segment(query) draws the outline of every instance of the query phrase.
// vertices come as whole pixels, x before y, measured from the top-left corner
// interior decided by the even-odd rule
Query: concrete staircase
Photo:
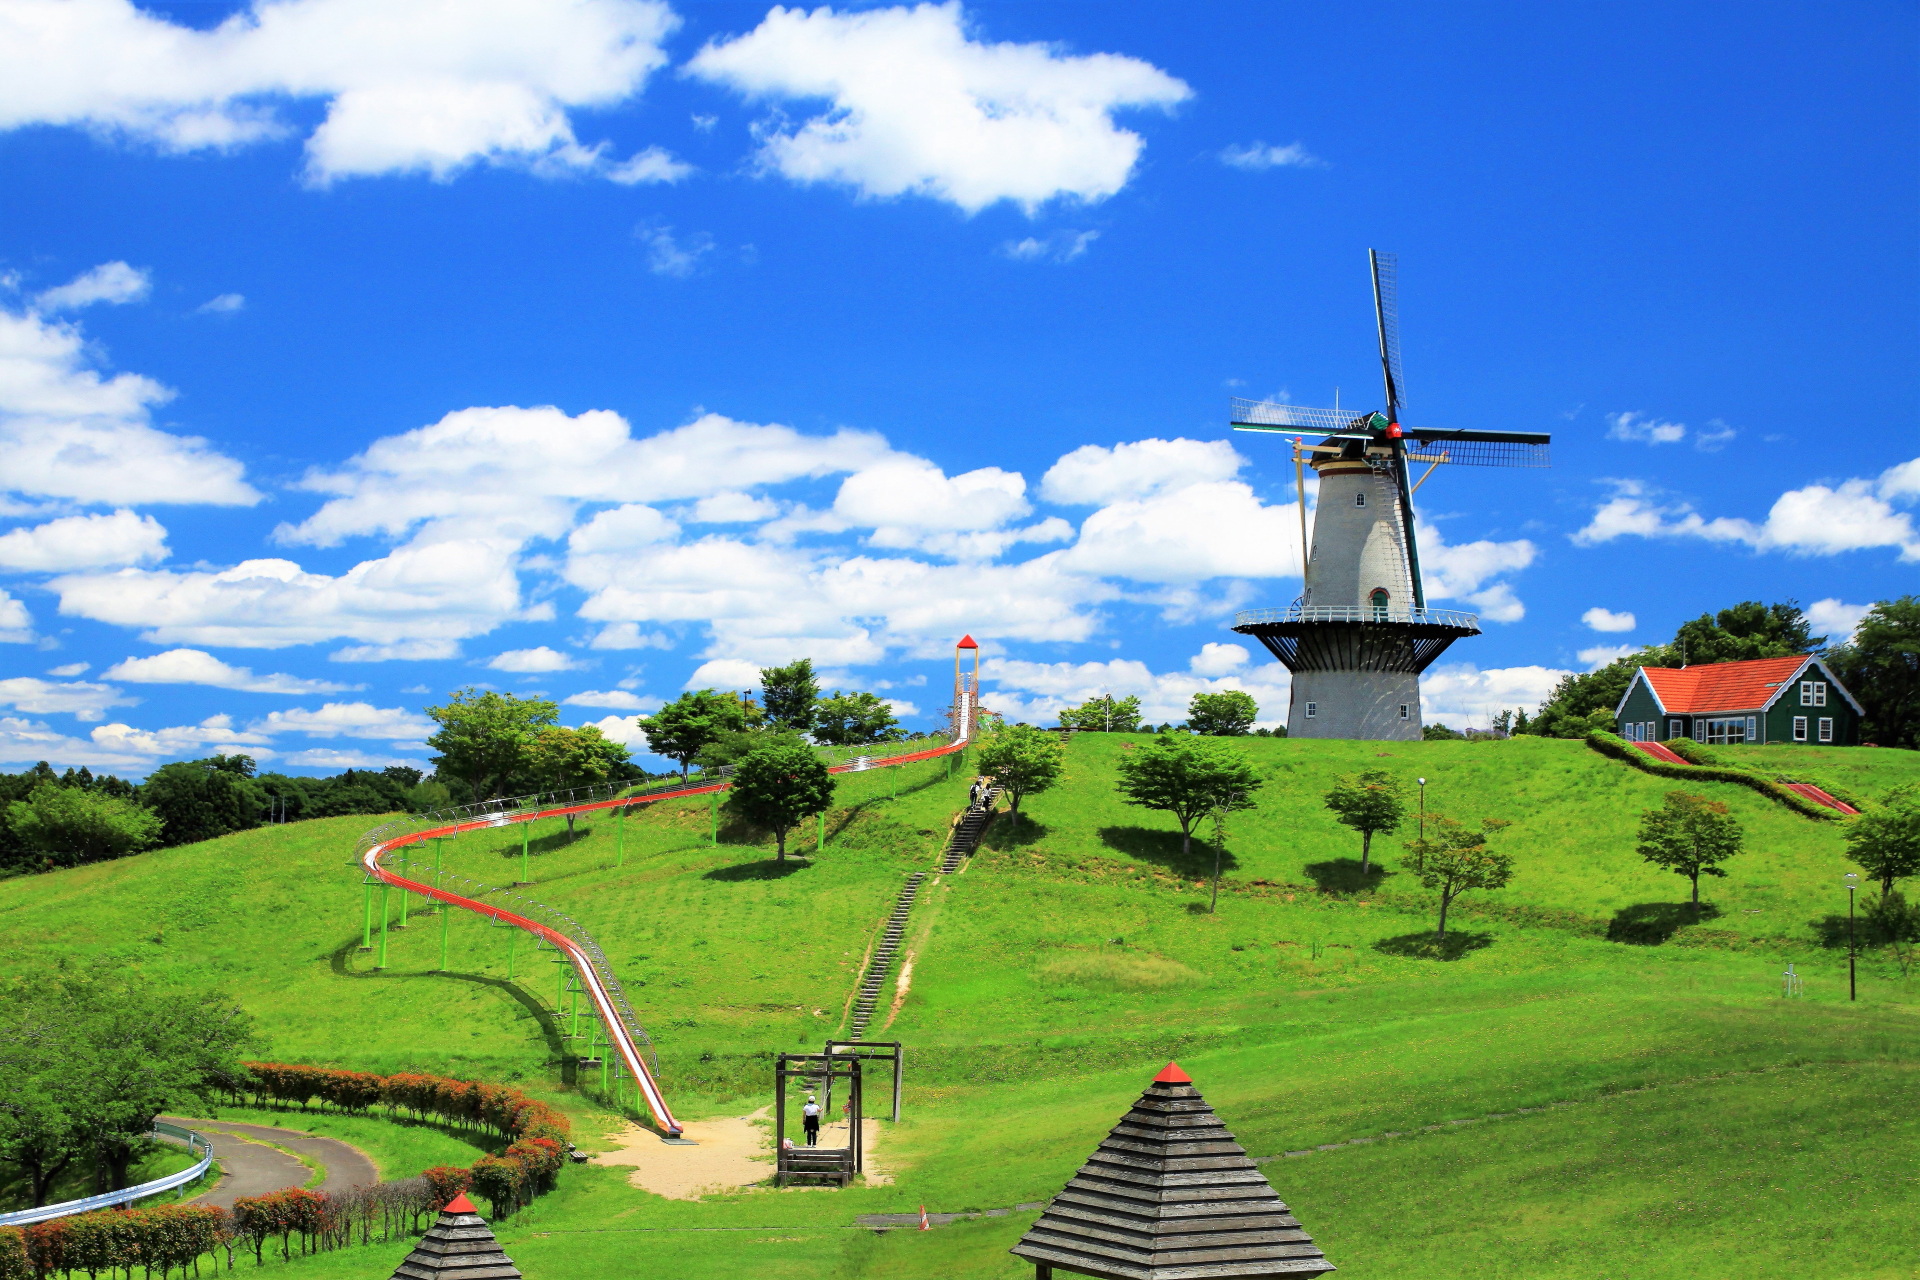
[[[848,1040],[863,1040],[887,985],[919,888],[930,873],[917,870],[907,876],[905,884],[887,921],[884,933],[870,960],[855,999]],[[993,813],[1000,791],[995,787],[984,793],[980,803],[970,807],[954,827],[938,869],[939,874],[953,874],[974,849]]]

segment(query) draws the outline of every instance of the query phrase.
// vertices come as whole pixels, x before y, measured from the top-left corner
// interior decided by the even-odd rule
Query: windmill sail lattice
[[[1056,1270],[1111,1280],[1236,1280],[1243,1277],[1316,1276],[1335,1270],[1182,1070],[1170,1062],[1011,1251],[1033,1262],[1041,1278]]]

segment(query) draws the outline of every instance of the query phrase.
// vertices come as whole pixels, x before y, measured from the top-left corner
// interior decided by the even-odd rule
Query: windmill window
[[[1354,506],[1358,507],[1362,507],[1366,506],[1366,495],[1363,491],[1355,494]]]
[[[1792,723],[1792,737],[1795,742],[1804,742],[1808,740],[1808,718],[1804,716],[1795,716]]]
[[[1399,709],[1399,715],[1402,720],[1406,720],[1410,719],[1410,704],[1400,704]]]
[[[1305,717],[1314,719],[1317,715],[1317,702],[1307,702],[1305,705]]]
[[[1829,744],[1834,738],[1834,722],[1832,718],[1823,717],[1818,720],[1818,741]]]
[[[1385,589],[1377,588],[1370,593],[1370,602],[1375,620],[1384,622],[1387,618],[1390,595]]]

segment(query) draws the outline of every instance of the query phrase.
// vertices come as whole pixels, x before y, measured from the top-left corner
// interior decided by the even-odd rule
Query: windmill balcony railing
[[[1438,626],[1478,631],[1478,615],[1460,611],[1429,609],[1415,609],[1361,605],[1294,605],[1287,608],[1244,610],[1235,615],[1235,627],[1295,623],[1376,623]]]

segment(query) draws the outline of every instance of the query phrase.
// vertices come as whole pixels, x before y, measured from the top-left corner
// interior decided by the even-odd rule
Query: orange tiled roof
[[[1766,705],[1776,694],[1781,684],[1794,678],[1809,655],[1709,664],[1677,668],[1642,668],[1666,712],[1674,714],[1712,714],[1718,712],[1753,711]]]

